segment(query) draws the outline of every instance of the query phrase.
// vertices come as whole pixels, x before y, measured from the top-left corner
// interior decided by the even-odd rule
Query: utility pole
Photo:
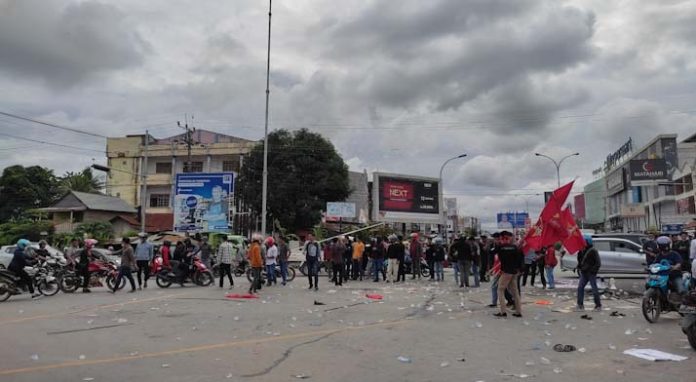
[[[177,125],[182,128],[186,131],[185,135],[184,142],[187,146],[187,162],[184,168],[185,172],[191,172],[191,165],[192,145],[196,142],[194,142],[192,137],[192,133],[195,132],[195,128],[193,125],[193,120],[194,118],[192,114],[192,126],[189,128],[187,114],[185,114],[185,123],[183,127],[180,122],[181,121],[177,121]]]
[[[144,159],[143,159],[141,171],[141,183],[142,187],[141,194],[141,232],[145,232],[146,214],[147,190],[147,175],[148,161],[149,139],[149,133],[146,129],[145,140]]]
[[[267,181],[268,173],[268,127],[269,105],[269,96],[270,92],[269,88],[270,68],[270,54],[271,32],[271,20],[272,0],[269,0],[268,25],[267,57],[267,70],[266,87],[265,118],[264,149],[262,181],[262,200],[261,223],[261,234],[265,235],[267,226],[267,209],[268,187]]]

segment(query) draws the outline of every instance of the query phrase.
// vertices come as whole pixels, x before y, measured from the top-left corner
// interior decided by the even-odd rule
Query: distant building
[[[676,214],[680,220],[677,223],[687,223],[696,219],[696,191],[694,188],[694,183],[696,175],[696,133],[678,144],[679,165],[673,175],[672,179],[674,182],[674,193],[676,200]]]
[[[129,135],[125,137],[115,137],[107,138],[107,165],[112,169],[106,179],[106,193],[119,198],[136,207],[140,207],[142,186],[140,178],[143,171],[144,161],[147,155],[146,184],[146,222],[149,229],[155,231],[171,230],[173,226],[173,216],[172,209],[175,192],[174,186],[176,174],[183,173],[234,172],[238,174],[243,163],[243,157],[250,152],[257,142],[204,130],[196,130],[192,134],[191,160],[188,164],[188,148],[185,142],[185,133],[162,139],[157,139],[149,135]]]
[[[605,212],[606,206],[606,182],[604,178],[601,178],[586,185],[583,190],[584,200],[584,210],[585,214],[584,219],[584,224],[589,225],[604,225],[606,216]]]
[[[56,233],[67,233],[71,232],[79,225],[83,223],[111,221],[116,218],[123,221],[132,222],[136,214],[136,209],[131,205],[119,198],[99,194],[95,194],[71,191],[52,206],[40,210],[47,212],[54,225]],[[128,231],[139,229],[119,224],[114,228],[114,235],[119,236]]]

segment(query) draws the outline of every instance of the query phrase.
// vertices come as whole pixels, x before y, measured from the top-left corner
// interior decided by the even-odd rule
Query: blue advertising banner
[[[176,193],[174,203],[174,231],[179,232],[230,232],[229,212],[232,200],[234,188],[234,173],[185,173],[176,175]]]
[[[527,212],[508,212],[504,213],[497,213],[497,225],[499,229],[508,229],[525,228],[527,221],[528,223],[529,215]]]
[[[684,229],[684,224],[662,224],[661,231],[664,234],[669,234],[673,235],[680,234]]]

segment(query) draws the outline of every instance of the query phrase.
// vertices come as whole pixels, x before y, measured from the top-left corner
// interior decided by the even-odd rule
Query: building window
[[[236,170],[236,161],[228,160],[226,160],[222,162],[222,171],[225,172],[232,172]]]
[[[169,207],[170,194],[151,194],[150,197],[150,207]]]
[[[184,172],[187,173],[195,173],[202,172],[203,170],[203,162],[201,161],[193,161],[189,163],[188,162],[184,162]]]
[[[156,168],[155,170],[156,174],[171,174],[172,172],[172,166],[171,162],[157,162],[156,164]]]

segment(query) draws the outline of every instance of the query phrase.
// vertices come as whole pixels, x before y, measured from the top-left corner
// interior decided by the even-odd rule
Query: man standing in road
[[[133,250],[132,246],[130,244],[130,240],[128,237],[122,238],[122,249],[121,262],[118,275],[114,284],[114,288],[110,291],[115,294],[118,288],[124,277],[128,279],[132,288],[130,294],[136,291],[134,279],[132,275],[132,270],[137,267]]]
[[[690,254],[691,242],[689,239],[687,232],[681,232],[680,240],[676,241],[674,245],[674,249],[682,258],[682,264],[687,265],[685,264],[690,264]]]
[[[203,262],[208,269],[211,269],[211,265],[210,261],[212,252],[212,247],[208,242],[208,238],[203,236],[202,240],[202,244],[201,244],[199,249],[201,256],[201,262]]]
[[[522,317],[520,296],[516,280],[519,276],[524,264],[524,258],[522,252],[516,245],[512,244],[512,233],[508,231],[504,231],[500,233],[500,244],[497,250],[497,254],[501,265],[501,272],[498,284],[498,304],[500,309],[499,313],[493,314],[497,317],[507,317],[505,298],[505,292],[508,288],[514,300],[515,310],[514,317]]]
[[[394,234],[388,236],[389,242],[389,246],[387,249],[388,266],[387,273],[388,277],[387,282],[392,282],[392,283],[397,281],[397,276],[399,264],[399,249],[397,246],[397,236]],[[401,256],[403,256],[403,247],[401,251]]]
[[[409,251],[412,261],[412,268],[411,266],[412,274],[412,279],[416,279],[417,276],[420,281],[421,275],[421,260],[423,256],[423,250],[419,240],[419,236],[418,233],[411,233],[411,241],[409,245]]]
[[[262,240],[260,236],[254,236],[252,240],[251,246],[248,252],[249,260],[252,272],[252,281],[249,290],[250,294],[256,293],[261,287],[261,273],[263,266],[263,259],[261,255],[261,240]]]
[[[364,255],[365,246],[362,240],[358,237],[353,244],[352,249],[352,259],[353,263],[352,268],[352,279],[355,280],[359,279],[362,282],[363,276],[362,259]]]
[[[305,258],[307,266],[307,271],[309,282],[309,289],[314,288],[315,291],[318,290],[318,275],[320,256],[321,257],[319,244],[315,241],[312,234],[308,234],[307,239],[305,246]]]
[[[458,253],[458,259],[460,275],[460,280],[459,287],[470,287],[469,280],[469,275],[471,271],[473,259],[473,250],[469,240],[462,236],[458,241],[455,242],[455,246],[454,250]]]
[[[490,264],[491,262],[489,257],[490,253],[490,244],[488,240],[486,235],[481,235],[480,238],[479,249],[480,247],[480,267],[479,271],[480,281],[484,282],[488,281],[488,271],[490,268]]]
[[[585,240],[587,247],[582,258],[581,262],[578,266],[580,277],[577,292],[577,311],[584,311],[584,289],[588,282],[590,283],[594,299],[595,306],[594,310],[600,312],[602,307],[600,296],[597,285],[596,277],[601,266],[601,262],[599,254],[597,250],[593,245],[593,240],[591,235],[584,235]]]
[[[333,269],[335,285],[338,286],[342,286],[343,280],[343,272],[344,270],[343,257],[346,247],[343,243],[343,237],[339,238],[334,238],[332,244],[330,248],[332,260],[332,269]]]
[[[282,285],[285,286],[287,282],[288,274],[288,263],[290,254],[290,250],[287,243],[286,238],[282,237],[278,238],[277,248],[278,246],[278,254],[277,261],[280,267],[281,274],[282,280]]]
[[[147,288],[147,281],[150,276],[150,263],[154,257],[154,249],[151,243],[147,242],[147,233],[142,232],[138,235],[140,240],[135,250],[135,256],[137,267],[137,271],[138,289],[142,289],[143,280],[142,280],[141,276],[144,272],[144,288]]]
[[[223,241],[218,248],[218,256],[217,254],[220,275],[219,286],[222,289],[224,285],[224,278],[226,274],[228,278],[230,283],[230,289],[234,287],[234,283],[231,271],[233,258],[235,255],[236,249],[233,245],[229,240],[227,236],[223,236]]]

